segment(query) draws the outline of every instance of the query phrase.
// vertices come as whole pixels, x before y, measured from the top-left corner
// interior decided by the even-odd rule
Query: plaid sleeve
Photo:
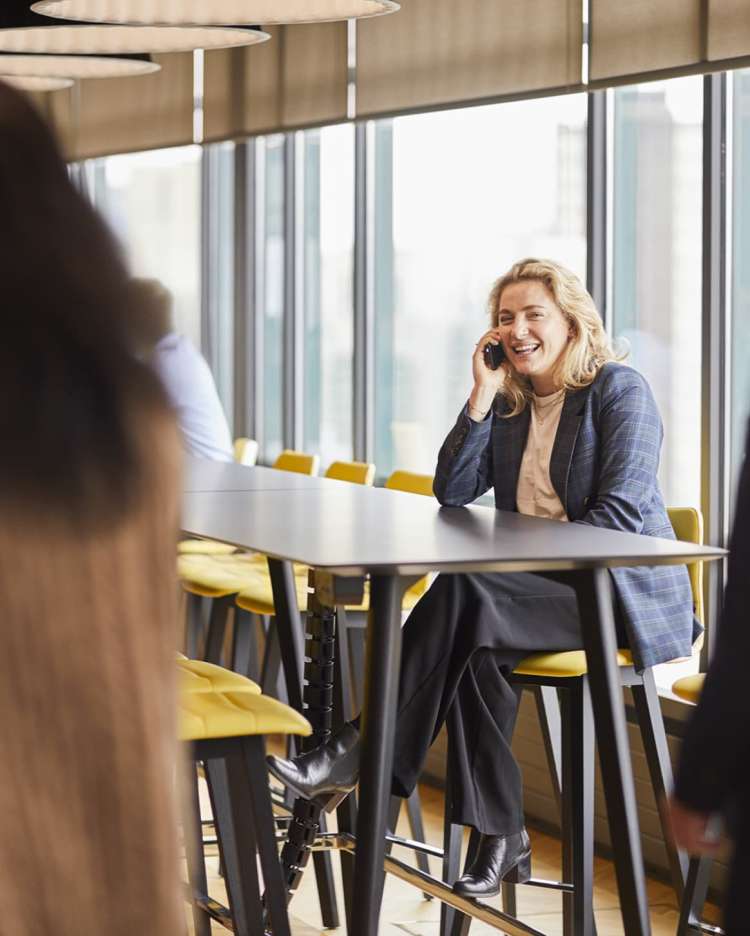
[[[477,423],[468,417],[468,405],[462,409],[454,426],[446,438],[439,452],[433,488],[438,501],[445,506],[463,506],[473,501],[487,491],[492,484],[493,474],[491,444],[492,410],[482,422]]]

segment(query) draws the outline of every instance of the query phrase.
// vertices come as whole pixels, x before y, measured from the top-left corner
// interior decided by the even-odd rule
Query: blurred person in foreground
[[[176,746],[174,671],[176,596],[174,563],[179,485],[179,439],[168,404],[156,376],[133,356],[126,301],[128,275],[105,225],[72,186],[55,141],[35,110],[22,96],[0,83],[0,267],[2,331],[0,346],[0,612],[3,648],[0,657],[0,899],[2,936],[170,936],[183,930],[179,896],[173,775]]]
[[[130,281],[129,293],[131,306],[130,314],[139,352],[159,376],[177,416],[185,449],[190,454],[201,458],[219,461],[233,461],[232,440],[227,422],[212,374],[206,361],[187,337],[177,333],[174,328],[173,311],[174,297],[158,280],[135,278]]]
[[[736,936],[750,932],[746,888],[750,883],[750,693],[747,685],[750,648],[750,430],[749,426],[732,533],[724,604],[715,649],[698,705],[690,720],[682,747],[671,808],[672,831],[677,845],[692,854],[716,855],[720,845],[718,838],[711,834],[709,823],[712,816],[729,810],[732,818],[727,830],[735,843],[724,913],[724,928],[728,936]]]
[[[674,539],[657,478],[663,426],[651,391],[643,375],[617,361],[592,298],[576,275],[554,261],[530,258],[517,263],[494,284],[489,301],[491,327],[479,338],[472,355],[473,389],[439,452],[433,490],[441,505],[458,507],[469,504],[493,486],[496,508],[542,518]],[[503,879],[523,884],[530,877],[530,843],[524,825],[522,776],[511,747],[519,697],[507,677],[529,653],[575,650],[583,647],[577,599],[572,587],[529,573],[441,574],[412,610],[404,627],[394,753],[392,793],[407,797],[415,786],[429,747],[445,722],[449,737],[452,823],[470,826],[482,834],[477,855],[452,889],[466,898],[497,895]],[[614,569],[612,573],[618,646],[630,648],[638,670],[688,654],[700,628],[694,617],[686,566]],[[269,758],[270,770],[300,796],[332,801],[355,786],[359,767],[359,723],[351,723],[319,748],[293,759]],[[493,370],[484,356],[487,346],[502,347],[503,361]]]

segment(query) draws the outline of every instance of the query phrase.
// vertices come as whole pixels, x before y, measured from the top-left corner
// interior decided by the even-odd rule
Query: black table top
[[[541,571],[623,566],[680,564],[694,559],[715,559],[725,554],[721,549],[603,529],[587,525],[535,518],[487,507],[441,508],[435,500],[417,495],[292,474],[295,483],[287,489],[265,487],[269,469],[222,466],[248,474],[242,490],[187,491],[183,501],[183,530],[189,534],[212,538],[280,558],[289,559],[344,576],[357,576],[367,573],[421,575],[431,571]],[[229,471],[219,479],[222,483],[233,472]]]

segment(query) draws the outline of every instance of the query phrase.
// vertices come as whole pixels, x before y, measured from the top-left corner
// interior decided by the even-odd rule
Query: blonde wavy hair
[[[620,360],[627,355],[615,352],[605,331],[601,317],[590,294],[575,274],[560,264],[547,259],[527,258],[517,262],[494,283],[487,304],[493,328],[498,326],[501,295],[505,288],[517,282],[540,281],[548,290],[570,326],[571,338],[557,365],[556,378],[564,389],[579,389],[592,383],[601,367],[608,361]],[[518,374],[511,364],[505,383],[500,391],[511,409],[505,416],[509,418],[522,412],[531,398],[532,388],[530,380]]]

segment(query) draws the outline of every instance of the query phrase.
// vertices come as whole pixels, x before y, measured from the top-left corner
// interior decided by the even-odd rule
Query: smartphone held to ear
[[[498,345],[487,344],[484,349],[484,361],[486,366],[492,370],[497,370],[506,358],[503,346],[500,342]]]

